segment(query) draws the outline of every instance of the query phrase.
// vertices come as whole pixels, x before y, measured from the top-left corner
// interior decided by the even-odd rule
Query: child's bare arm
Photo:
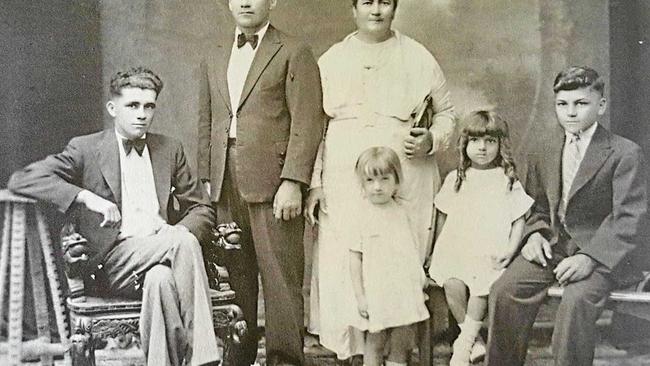
[[[368,319],[367,303],[363,287],[362,262],[362,253],[355,251],[350,251],[350,268],[353,288],[357,302],[358,311],[361,316]]]
[[[434,241],[437,241],[438,238],[446,221],[446,219],[447,215],[441,211],[437,210],[435,228],[434,237]]]
[[[501,269],[507,267],[512,260],[516,254],[518,250],[520,245],[525,223],[525,216],[521,215],[523,216],[520,217],[512,223],[509,237],[509,241],[506,247],[500,252],[492,256],[493,264],[494,269]]]

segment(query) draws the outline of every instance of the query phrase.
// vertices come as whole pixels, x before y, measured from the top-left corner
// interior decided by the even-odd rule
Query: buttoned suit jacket
[[[7,186],[12,192],[54,204],[62,212],[67,213],[76,225],[77,230],[88,240],[89,255],[88,268],[94,268],[115,245],[119,229],[99,226],[104,217],[88,210],[83,205],[75,203],[75,198],[81,190],[88,190],[101,197],[116,204],[121,212],[121,174],[118,141],[114,130],[111,129],[71,139],[63,152],[49,156],[14,173]],[[149,132],[146,137],[152,168],[161,217],[171,224],[180,224],[185,226],[201,241],[207,238],[215,217],[204,190],[191,170],[180,142],[169,137]],[[178,206],[177,211],[178,222],[170,219],[169,212],[175,212],[168,205],[175,202]]]
[[[561,199],[562,189],[562,154],[565,132],[559,126],[551,131],[550,143],[538,144],[528,152],[523,173],[525,187],[535,202],[526,220],[523,242],[534,232],[538,232],[554,245],[559,242],[561,229],[565,230],[580,253],[586,254],[608,269],[614,281],[623,286],[639,279],[642,263],[647,260],[645,244],[648,208],[645,164],[641,148],[631,141],[612,133],[602,126],[598,125],[570,188],[564,224],[560,222],[557,214]]]
[[[311,50],[304,44],[269,25],[267,31],[261,41],[245,81],[239,105],[236,110],[232,111],[227,79],[227,72],[234,36],[219,40],[217,47],[206,55],[200,65],[199,121],[198,132],[199,137],[198,156],[199,177],[211,182],[211,201],[219,202],[224,177],[230,124],[233,115],[237,115],[237,165],[235,169],[238,179],[238,188],[245,201],[255,203],[272,201],[282,179],[288,179],[309,185],[314,161],[323,134],[325,115],[322,109],[322,95],[319,71]]]

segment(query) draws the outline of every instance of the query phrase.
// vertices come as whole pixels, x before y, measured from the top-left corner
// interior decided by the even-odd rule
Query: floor
[[[596,354],[595,366],[617,366],[650,365],[650,348],[639,349],[632,352],[619,350],[602,341],[597,347]],[[134,348],[127,350],[103,350],[96,352],[97,366],[113,366],[132,365],[137,366],[144,365],[144,358],[140,350]],[[545,334],[535,338],[529,350],[526,366],[548,366],[553,364],[551,351],[548,345],[548,338]],[[336,360],[333,354],[319,346],[316,338],[310,336],[306,340],[305,352],[308,366],[336,366]],[[448,365],[451,349],[448,344],[437,344],[435,351],[434,365]],[[264,340],[261,340],[258,356],[258,366],[265,366]],[[6,348],[0,348],[0,365],[8,365]],[[57,360],[55,365],[64,365],[63,360]],[[28,362],[23,365],[37,365],[39,362]],[[413,363],[417,365],[417,352],[413,358]],[[482,365],[482,363],[475,363],[476,366]]]

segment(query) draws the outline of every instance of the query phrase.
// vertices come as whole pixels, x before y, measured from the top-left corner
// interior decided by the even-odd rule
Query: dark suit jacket
[[[647,202],[645,165],[641,149],[634,143],[611,132],[599,125],[592,138],[571,188],[566,211],[566,223],[563,228],[580,252],[589,256],[611,271],[613,279],[620,284],[626,284],[638,278],[640,268],[637,262],[641,258],[637,254],[643,251],[647,223]],[[527,219],[523,241],[534,232],[540,232],[553,245],[557,243],[562,225],[557,215],[561,197],[561,167],[564,132],[559,126],[552,131],[551,144],[538,144],[527,153],[527,161],[523,173],[526,190],[536,200]]]
[[[8,187],[12,192],[54,204],[60,211],[68,213],[76,223],[78,232],[88,240],[90,251],[89,268],[94,268],[114,245],[118,232],[116,228],[99,228],[102,217],[73,202],[81,190],[86,189],[116,204],[121,210],[121,185],[119,151],[117,139],[113,129],[92,134],[73,138],[62,153],[49,156],[43,160],[31,164],[11,176]],[[200,241],[206,239],[214,219],[214,213],[207,200],[207,196],[195,176],[191,172],[180,142],[162,135],[148,133],[146,138],[149,151],[160,210],[161,217],[168,221],[168,202],[172,202],[172,194],[180,205],[179,224],[186,226]]]
[[[270,26],[260,43],[246,80],[238,109],[232,112],[227,81],[227,72],[234,36],[221,40],[216,49],[203,60],[200,67],[200,92],[198,166],[201,179],[209,179],[211,183],[211,196],[213,201],[218,202],[220,197],[226,161],[228,131],[233,114],[237,114],[237,163],[236,170],[240,192],[247,202],[271,202],[283,178],[309,184],[314,161],[323,132],[325,117],[322,107],[322,95],[319,71],[310,49],[299,41]]]

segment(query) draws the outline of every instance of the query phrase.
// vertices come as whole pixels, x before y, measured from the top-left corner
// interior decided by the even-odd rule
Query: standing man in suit
[[[304,267],[302,203],[323,131],[324,121],[319,70],[310,49],[300,41],[274,28],[269,22],[270,13],[276,5],[276,0],[229,0],[229,6],[237,27],[201,65],[201,80],[199,126],[199,174],[209,190],[219,221],[236,221],[243,230],[243,247],[239,257],[230,259],[231,282],[251,331],[244,343],[239,365],[250,365],[255,361],[258,337],[257,327],[258,270],[261,274],[264,291],[267,360],[271,365],[304,363],[303,346],[304,327],[302,287]]]
[[[536,200],[526,221],[521,252],[493,286],[489,301],[490,327],[486,365],[524,365],[531,327],[549,286],[556,281],[565,289],[556,316],[552,342],[555,366],[584,366],[592,364],[597,336],[596,321],[601,314],[610,291],[640,279],[640,264],[645,258],[637,254],[643,250],[643,231],[647,223],[646,173],[642,150],[636,144],[607,130],[597,122],[605,113],[604,82],[593,69],[585,67],[571,67],[557,74],[554,84],[556,116],[561,127],[553,131],[551,143],[528,148],[525,178],[526,191]]]
[[[191,171],[180,143],[172,138],[148,132],[152,124],[158,96],[163,86],[159,76],[144,68],[133,68],[115,74],[110,83],[110,99],[105,106],[114,122],[114,127],[101,132],[73,138],[64,151],[34,163],[13,175],[9,183],[10,191],[55,204],[60,210],[76,217],[78,230],[88,241],[88,271],[103,271],[111,291],[120,296],[143,299],[140,321],[141,344],[149,366],[218,364],[217,344],[213,328],[208,283],[198,239],[206,239],[215,216],[203,188]],[[180,222],[168,222],[168,203],[172,194],[180,205]]]

